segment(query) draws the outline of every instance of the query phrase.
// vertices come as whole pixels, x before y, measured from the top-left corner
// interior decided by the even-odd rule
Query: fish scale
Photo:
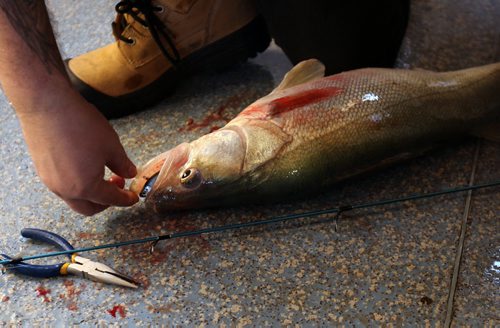
[[[175,209],[226,205],[246,202],[276,200],[293,195],[309,193],[351,176],[407,158],[416,156],[425,150],[472,133],[476,134],[488,125],[499,122],[500,110],[500,63],[448,73],[390,69],[361,69],[323,78],[323,65],[314,59],[297,64],[285,77],[283,81],[274,91],[250,105],[223,128],[189,143],[185,143],[161,155],[139,171],[150,171],[161,159],[162,169],[156,172],[158,176],[145,202],[158,212]],[[139,193],[148,179],[147,175],[144,180],[133,183],[131,189]]]
[[[318,152],[310,151],[306,153],[332,157],[330,163],[341,154],[340,149],[334,150],[342,144],[351,149],[361,142],[365,148],[363,157],[368,157],[369,149],[387,148],[395,152],[405,150],[400,148],[408,148],[408,142],[393,143],[404,136],[416,141],[422,138],[438,141],[442,138],[453,138],[455,134],[465,133],[471,121],[478,117],[488,117],[488,110],[478,101],[474,101],[470,104],[464,103],[463,97],[458,97],[453,94],[477,84],[477,79],[468,72],[458,73],[441,73],[372,69],[365,69],[343,74],[350,76],[339,81],[329,80],[312,83],[312,87],[323,88],[334,86],[341,88],[343,92],[330,100],[285,113],[279,120],[284,131],[294,135],[294,141],[287,147],[289,152],[306,145],[307,149],[312,146],[311,141],[319,139],[330,151]],[[460,124],[443,126],[442,119],[457,117],[461,118]],[[442,128],[450,129],[446,135],[436,136]],[[446,110],[448,115],[434,115],[435,111]],[[436,97],[445,97],[449,98],[441,102],[435,101]],[[297,160],[304,160],[302,154]],[[467,92],[474,94],[476,90]],[[446,106],[438,106],[444,102]],[[428,85],[437,85],[429,88]],[[356,80],[356,76],[362,77]]]

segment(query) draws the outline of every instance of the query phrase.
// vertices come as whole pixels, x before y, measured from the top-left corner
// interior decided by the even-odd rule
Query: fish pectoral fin
[[[500,123],[493,123],[477,129],[472,132],[472,135],[486,139],[492,141],[499,143],[500,143]]]
[[[316,59],[311,59],[302,61],[293,67],[285,76],[281,82],[271,93],[285,89],[308,82],[321,78],[325,77],[325,67],[323,63]]]

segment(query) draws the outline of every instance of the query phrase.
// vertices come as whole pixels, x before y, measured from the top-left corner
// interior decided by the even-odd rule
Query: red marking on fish
[[[318,103],[336,95],[340,94],[343,90],[339,88],[335,87],[327,87],[329,88],[313,89],[307,90],[293,95],[287,96],[272,100],[269,104],[271,107],[269,113],[271,117],[299,108],[316,103]]]
[[[51,290],[49,289],[45,289],[45,287],[41,286],[40,286],[35,289],[36,290],[38,294],[36,295],[39,297],[43,297],[43,302],[51,302],[51,299],[46,295],[50,294]]]
[[[2,302],[8,302],[10,299],[10,297],[8,296],[3,296],[2,298]]]
[[[307,90],[291,95],[278,98],[267,102],[251,105],[241,112],[239,116],[248,116],[261,119],[273,117],[293,110],[299,108],[317,103],[342,93],[343,89],[336,87],[326,87]]]
[[[125,318],[126,316],[126,310],[124,306],[122,305],[116,305],[111,309],[107,310],[108,313],[115,318],[116,318],[117,313],[119,314],[121,318]]]

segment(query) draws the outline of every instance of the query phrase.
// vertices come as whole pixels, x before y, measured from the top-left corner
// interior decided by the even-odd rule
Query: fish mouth
[[[156,176],[157,177],[159,172],[165,161],[168,155],[168,151],[155,157],[149,161],[144,165],[138,169],[138,173],[130,185],[129,190],[137,194],[141,197],[145,197],[150,190],[151,190],[152,184],[156,179],[152,179]]]
[[[178,176],[179,171],[189,159],[190,147],[189,143],[183,143],[164,153],[161,156],[162,163],[161,168],[155,167],[156,171],[155,175],[151,175],[143,186],[141,193],[145,198],[146,207],[150,207],[156,212],[164,212],[172,207],[174,207],[177,200],[175,190],[177,190],[180,180]]]
[[[187,143],[184,143],[155,157],[139,168],[136,176],[130,185],[129,190],[137,194],[143,198],[147,198],[151,191],[157,188],[156,184],[157,180],[162,180],[168,173],[175,161],[177,164],[183,165],[187,160],[187,156],[184,155],[188,150]],[[175,157],[181,155],[184,160],[182,164],[175,160]]]

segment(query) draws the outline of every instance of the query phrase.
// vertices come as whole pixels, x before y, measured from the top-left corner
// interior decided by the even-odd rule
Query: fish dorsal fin
[[[271,93],[289,88],[298,85],[318,79],[324,77],[325,73],[325,66],[319,60],[315,59],[311,59],[302,61],[293,67],[285,76],[281,82]]]

